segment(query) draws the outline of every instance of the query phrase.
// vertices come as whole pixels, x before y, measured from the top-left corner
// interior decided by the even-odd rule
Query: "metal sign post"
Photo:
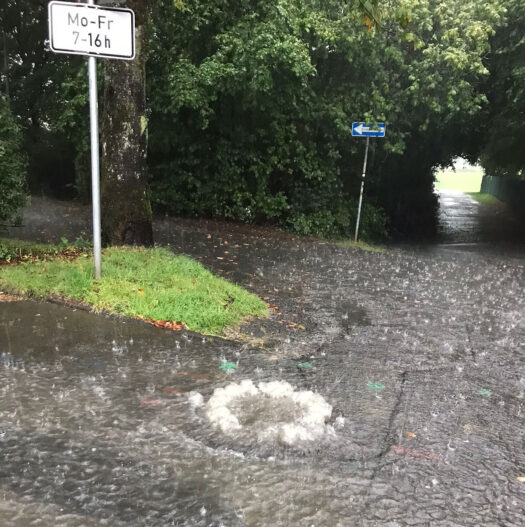
[[[374,125],[368,125],[362,122],[354,122],[352,125],[352,136],[361,137],[366,137],[367,141],[366,142],[365,154],[363,167],[359,200],[357,217],[355,231],[355,236],[354,241],[358,242],[358,237],[360,220],[363,197],[369,147],[370,137],[385,137],[386,131],[386,125],[383,123],[377,123]]]
[[[359,229],[360,219],[362,204],[364,190],[364,186],[366,174],[366,170],[368,154],[369,144],[370,139],[371,138],[367,137],[364,162],[363,168],[361,185],[357,216],[355,232],[355,237],[354,241],[357,242],[358,238],[358,233]]]
[[[96,57],[90,56],[88,60],[89,92],[90,120],[91,163],[92,201],[93,225],[94,274],[95,280],[101,279],[102,266],[101,261],[101,223],[100,200],[100,168],[99,145],[98,108],[97,66]],[[90,5],[94,4],[94,0],[88,0]]]
[[[48,6],[50,47],[56,53],[88,55],[90,123],[92,189],[94,270],[94,276],[97,281],[101,278],[101,229],[99,139],[98,111],[97,68],[96,57],[131,60],[135,57],[135,20],[133,10],[117,8],[102,8],[95,5],[95,0],[87,0],[87,4],[58,1],[51,1]]]

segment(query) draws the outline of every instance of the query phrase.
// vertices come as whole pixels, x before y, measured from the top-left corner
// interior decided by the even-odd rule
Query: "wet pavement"
[[[214,222],[163,219],[155,222],[157,241],[194,256],[206,266],[267,299],[272,317],[246,326],[247,340],[238,342],[183,332],[166,332],[137,322],[99,316],[55,305],[26,301],[0,303],[0,526],[144,526],[522,526],[525,518],[525,297],[525,251],[514,230],[499,235],[510,251],[502,252],[486,238],[464,234],[460,218],[465,212],[444,197],[442,213],[456,228],[443,227],[440,242],[431,246],[372,253],[309,240],[297,240],[287,234]],[[284,400],[277,413],[269,411],[267,401],[238,397],[231,409],[243,427],[237,435],[212,426],[205,408],[218,388],[233,387],[247,378],[260,388],[265,382],[284,381],[300,392],[318,394],[333,408],[325,426],[315,438],[288,442],[266,441],[260,429],[288,421],[295,425],[294,407]],[[73,237],[84,228],[89,235],[89,219],[70,205],[36,202],[32,218],[17,234],[24,237],[54,238],[58,233],[52,222],[37,229],[46,208],[71,214],[62,226]],[[483,234],[478,219],[467,231]],[[479,207],[472,204],[468,217],[475,217]]]
[[[443,190],[439,192],[440,204],[439,230],[438,239],[443,244],[458,245],[462,244],[466,246],[473,245],[478,249],[483,246],[488,250],[501,247],[520,252],[525,242],[525,218],[517,216],[504,202],[486,203],[480,203],[469,195],[456,190]]]

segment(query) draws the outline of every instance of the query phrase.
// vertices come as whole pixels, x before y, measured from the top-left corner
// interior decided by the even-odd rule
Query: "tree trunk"
[[[102,210],[102,231],[104,242],[113,245],[129,244],[151,246],[153,242],[152,223],[152,215],[147,186],[147,127],[145,89],[146,37],[146,26],[148,18],[148,0],[128,0],[125,6],[135,11],[136,25],[136,57],[132,61],[112,59],[104,59],[104,88],[102,110],[102,177],[101,188]]]

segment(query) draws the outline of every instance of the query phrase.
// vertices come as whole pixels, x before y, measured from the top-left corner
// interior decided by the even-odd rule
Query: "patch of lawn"
[[[57,245],[47,244],[36,244],[32,242],[4,238],[0,238],[0,261],[3,260],[9,262],[13,260],[26,260],[34,258],[43,258],[57,255],[60,249]]]
[[[478,167],[469,167],[455,170],[449,169],[441,171],[436,174],[436,181],[435,186],[437,190],[458,190],[464,192],[479,192],[481,185],[483,174],[483,170]]]
[[[468,192],[467,194],[480,203],[486,204],[493,205],[501,204],[501,201],[495,197],[490,194],[478,192]]]
[[[136,318],[184,322],[190,330],[217,335],[226,327],[239,324],[246,316],[267,316],[267,307],[259,298],[240,287],[215,276],[200,264],[184,255],[175,255],[166,249],[158,248],[152,249],[114,247],[103,250],[103,277],[99,282],[93,279],[93,263],[90,255],[84,254],[73,260],[56,259],[40,261],[23,262],[18,265],[0,267],[0,284],[22,293],[44,297],[56,295],[88,304],[98,311],[104,311]]]
[[[43,259],[47,259],[55,257],[72,257],[79,254],[84,251],[90,250],[91,246],[90,242],[80,237],[71,243],[66,238],[62,238],[60,244],[45,244],[7,238],[0,238],[0,262],[23,261]]]
[[[350,239],[342,240],[335,242],[336,245],[343,247],[355,248],[371,252],[379,253],[383,253],[386,249],[382,246],[370,244],[366,242],[358,240],[357,242]]]

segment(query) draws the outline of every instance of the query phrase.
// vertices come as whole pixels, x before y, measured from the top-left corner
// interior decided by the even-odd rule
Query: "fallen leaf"
[[[141,397],[139,400],[140,404],[153,407],[161,405],[162,403],[160,400],[149,397]]]
[[[2,292],[0,292],[0,302],[12,302],[19,301],[23,300],[23,298],[19,296],[7,294]]]
[[[207,239],[211,239],[212,238],[211,234],[207,234],[206,238],[207,236]]]
[[[411,438],[415,438],[416,436],[417,435],[411,432],[407,432],[406,435]]]
[[[138,289],[139,294],[144,295],[144,291],[142,289]]]
[[[228,245],[228,241],[226,240],[222,243],[224,243],[224,245]]]
[[[519,482],[524,483],[525,483],[525,476],[518,476],[517,479]]]
[[[187,325],[185,322],[169,321],[157,320],[149,318],[150,319],[142,319],[147,323],[151,324],[158,328],[169,329],[174,331],[178,331],[183,329],[187,329]]]
[[[392,451],[399,455],[404,455],[410,457],[428,460],[438,461],[441,459],[441,455],[436,453],[420,451],[418,450],[409,449],[402,445],[396,445],[392,447]]]
[[[168,394],[173,394],[177,396],[180,396],[183,392],[183,390],[179,388],[169,386],[162,389],[163,393]]]
[[[274,355],[272,355],[267,358],[268,361],[277,361],[278,359],[278,357]]]

